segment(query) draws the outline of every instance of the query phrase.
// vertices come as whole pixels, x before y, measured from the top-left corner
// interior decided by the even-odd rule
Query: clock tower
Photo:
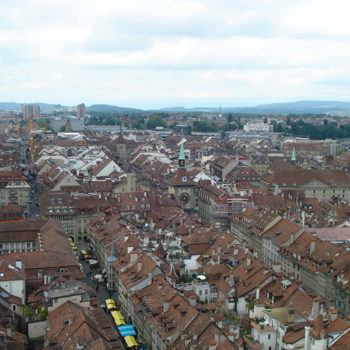
[[[184,150],[183,137],[181,139],[180,150],[178,160],[178,168],[173,176],[168,180],[170,185],[171,191],[174,197],[185,210],[192,211],[196,210],[196,190],[197,184],[192,180],[193,174],[186,169],[186,163],[185,154]]]
[[[185,168],[185,158],[184,151],[183,140],[183,136],[181,139],[180,151],[178,161],[178,167],[181,168]]]

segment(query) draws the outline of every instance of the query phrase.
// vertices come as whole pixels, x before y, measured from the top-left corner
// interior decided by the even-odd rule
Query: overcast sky
[[[350,4],[348,0],[186,0],[0,0],[0,101],[61,103],[67,105],[104,103],[141,108],[155,108],[169,106],[237,106],[308,99],[350,101],[350,31],[349,18]]]

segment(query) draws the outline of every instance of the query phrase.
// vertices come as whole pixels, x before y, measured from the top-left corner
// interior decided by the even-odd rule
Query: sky
[[[192,107],[247,106],[264,103],[304,100],[327,100],[350,101],[350,29],[348,18],[350,7],[348,0],[118,0],[0,0],[0,101],[59,103],[63,105],[92,104],[111,104],[145,109],[178,106]]]

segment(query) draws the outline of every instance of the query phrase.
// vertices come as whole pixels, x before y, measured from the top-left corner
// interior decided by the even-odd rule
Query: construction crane
[[[30,164],[32,165],[34,158],[34,136],[33,132],[34,122],[34,117],[33,112],[29,121],[29,132],[30,130],[29,137],[30,155]]]

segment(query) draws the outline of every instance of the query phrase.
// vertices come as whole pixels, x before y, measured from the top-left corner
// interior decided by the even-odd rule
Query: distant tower
[[[65,126],[65,132],[72,132],[72,125],[70,119],[71,118],[68,118],[66,123]]]
[[[178,160],[178,164],[179,168],[185,168],[185,158],[183,142],[183,136],[181,139],[180,151]]]
[[[295,148],[293,147],[291,159],[291,163],[294,164],[296,163],[296,161]]]
[[[28,120],[32,118],[38,118],[40,115],[40,105],[36,104],[23,104],[22,107],[22,116],[24,120]]]
[[[77,117],[80,119],[84,119],[85,117],[86,107],[84,103],[77,105]]]

